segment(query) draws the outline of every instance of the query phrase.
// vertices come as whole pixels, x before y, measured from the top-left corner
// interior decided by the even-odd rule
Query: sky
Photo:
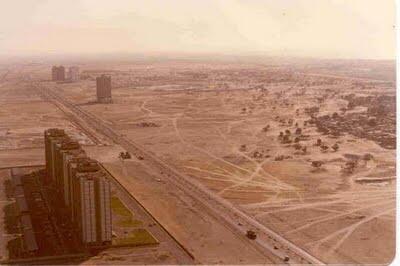
[[[66,54],[99,54],[122,53],[144,54],[149,53],[216,53],[241,55],[254,54],[261,54],[269,56],[279,56],[327,58],[395,59],[395,1],[385,0],[111,0],[0,0],[0,54],[17,55]]]

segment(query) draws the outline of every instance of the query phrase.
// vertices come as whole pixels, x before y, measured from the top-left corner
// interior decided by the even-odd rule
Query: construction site
[[[289,62],[276,59],[264,62],[198,61],[160,60],[156,61],[120,62],[111,60],[101,62],[74,62],[72,82],[61,82],[57,79],[59,68],[52,68],[52,64],[16,65],[1,65],[0,70],[0,122],[0,181],[2,209],[0,227],[0,260],[9,263],[40,260],[53,263],[118,264],[388,264],[395,255],[396,139],[394,62],[388,61],[290,61],[290,70],[286,66]],[[66,69],[71,69],[67,62],[60,62]]]

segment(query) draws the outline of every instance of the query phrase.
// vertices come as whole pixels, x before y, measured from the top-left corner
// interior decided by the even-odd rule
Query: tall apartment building
[[[65,70],[64,66],[53,66],[52,69],[52,80],[55,81],[64,81],[65,79]]]
[[[110,76],[102,75],[96,78],[96,87],[97,97],[97,101],[101,103],[110,103],[112,99],[111,92],[111,78]]]
[[[73,66],[74,67],[69,67],[67,74],[67,79],[70,81],[74,82],[79,81],[80,77],[79,71],[79,67]]]
[[[83,243],[90,245],[111,243],[112,237],[111,204],[111,194],[110,183],[105,172],[101,168],[96,161],[87,158],[75,161],[70,164],[70,171],[72,174],[72,203],[71,207],[73,222],[76,226],[79,236]]]
[[[53,81],[57,81],[58,75],[58,68],[57,66],[53,66],[52,69],[52,79]]]
[[[62,141],[55,143],[55,163],[56,167],[55,176],[55,186],[57,190],[64,199],[64,204],[67,206],[69,202],[69,188],[68,163],[72,158],[77,157],[84,157],[86,156],[85,152],[81,148],[79,143],[68,138],[69,139],[63,139]]]
[[[83,244],[90,245],[102,245],[111,243],[112,237],[111,196],[110,182],[107,174],[97,161],[88,158],[77,142],[72,140],[63,130],[53,128],[45,131],[45,144],[47,183],[52,185],[59,194],[64,206],[65,206]]]
[[[48,184],[54,181],[55,179],[55,155],[56,157],[54,146],[55,148],[55,144],[60,142],[64,139],[68,138],[68,137],[64,130],[55,128],[53,128],[45,130],[44,134],[45,150],[46,170],[46,174],[44,182]]]
[[[65,204],[68,206],[70,213],[72,222],[73,220],[74,222],[76,215],[76,210],[75,212],[76,205],[74,201],[74,200],[76,196],[74,193],[73,184],[74,186],[74,178],[72,178],[76,176],[77,167],[78,163],[87,162],[85,161],[90,161],[91,159],[85,156],[75,156],[68,160],[67,166],[68,172],[67,174],[68,178],[68,183],[67,181],[68,187],[68,196],[67,194],[68,202]]]

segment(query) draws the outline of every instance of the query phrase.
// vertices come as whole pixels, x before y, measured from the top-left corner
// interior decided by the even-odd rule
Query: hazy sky
[[[1,0],[0,17],[0,54],[82,53],[112,53],[119,52],[139,53],[148,52],[223,53],[233,54],[250,53],[264,53],[268,55],[325,57],[334,58],[395,58],[395,1],[385,0]]]

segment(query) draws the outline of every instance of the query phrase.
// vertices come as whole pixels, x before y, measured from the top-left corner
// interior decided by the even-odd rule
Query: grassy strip
[[[122,238],[118,238],[113,240],[113,245],[131,245],[135,246],[152,244],[156,244],[159,242],[145,229],[133,229],[126,237]]]
[[[113,212],[118,215],[122,218],[116,223],[120,226],[125,227],[135,227],[143,225],[141,224],[143,223],[139,220],[135,219],[133,215],[120,200],[118,197],[112,197],[111,200],[111,207]]]
[[[111,200],[111,205],[112,211],[119,215],[124,216],[132,216],[132,214],[125,206],[120,200],[118,197],[112,197]]]

